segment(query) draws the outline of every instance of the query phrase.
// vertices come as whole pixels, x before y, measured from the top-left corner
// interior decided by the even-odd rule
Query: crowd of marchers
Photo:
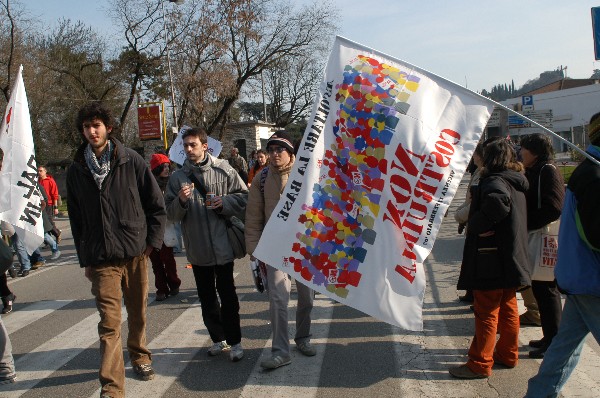
[[[475,316],[475,333],[468,351],[466,364],[449,368],[450,375],[462,379],[482,379],[491,376],[493,367],[514,368],[518,365],[520,327],[541,327],[541,338],[529,342],[529,357],[543,360],[537,375],[529,380],[526,397],[556,397],[577,365],[585,339],[590,332],[600,342],[600,317],[594,309],[600,303],[600,213],[595,209],[600,197],[600,113],[591,117],[589,129],[590,146],[586,149],[589,156],[574,171],[566,186],[553,160],[554,154],[550,138],[542,133],[522,136],[517,145],[504,137],[492,137],[478,144],[474,152],[466,201],[456,209],[455,218],[459,224],[458,232],[466,234],[461,267],[457,288],[467,292],[458,299],[470,303]],[[527,312],[519,315],[517,301],[517,292],[522,295]],[[563,308],[562,295],[567,296]]]
[[[175,166],[163,152],[152,155],[149,166],[140,155],[125,146],[116,138],[114,117],[104,103],[92,102],[79,109],[75,122],[83,140],[67,173],[68,212],[78,261],[90,283],[101,320],[98,326],[101,360],[99,374],[102,398],[125,396],[125,372],[121,336],[121,303],[123,298],[128,316],[129,335],[126,346],[134,372],[143,380],[153,380],[152,354],[146,344],[146,311],[148,296],[148,266],[150,262],[155,278],[156,302],[178,295],[181,283],[173,254],[184,249],[194,275],[203,321],[213,342],[206,353],[213,357],[227,352],[232,363],[244,359],[238,300],[233,271],[236,254],[228,233],[233,218],[245,220],[245,248],[251,260],[265,226],[284,189],[295,161],[295,146],[290,134],[280,130],[270,137],[265,148],[253,152],[247,162],[234,147],[228,160],[216,158],[209,153],[207,132],[201,128],[192,128],[181,133],[186,159],[182,167]],[[458,234],[465,234],[463,257],[457,288],[466,292],[459,300],[471,303],[475,318],[475,331],[465,364],[448,369],[453,377],[464,379],[488,378],[495,367],[514,368],[518,365],[519,329],[526,326],[541,327],[541,339],[529,341],[529,357],[544,359],[537,375],[529,381],[527,397],[556,397],[577,365],[585,337],[591,332],[600,342],[600,317],[596,309],[600,303],[600,213],[595,209],[600,199],[600,112],[590,120],[588,158],[577,167],[565,188],[563,178],[554,163],[552,144],[547,135],[535,134],[522,137],[518,146],[508,139],[493,137],[477,144],[469,169],[471,176],[465,202],[457,208]],[[288,274],[262,263],[265,274],[273,338],[271,356],[259,364],[266,369],[275,369],[291,363],[287,310],[292,282]],[[44,199],[45,241],[56,260],[59,256],[60,233],[53,221],[60,200],[55,183],[44,166],[39,168],[39,187]],[[314,291],[299,283],[294,342],[302,355],[313,356],[318,352],[309,340]],[[16,376],[8,335],[0,319],[0,383],[14,383]],[[25,275],[42,260],[26,253],[10,225],[2,225],[22,265],[20,271],[9,270],[9,275]],[[6,287],[6,272],[0,282],[4,313],[10,312],[16,296]],[[550,264],[542,247],[557,248],[557,258]],[[522,294],[527,311],[519,316],[516,293]],[[558,241],[547,241],[558,233]]]
[[[173,253],[184,248],[194,275],[204,323],[213,342],[207,352],[210,357],[226,352],[233,363],[244,357],[239,311],[240,307],[233,274],[234,260],[240,256],[234,252],[226,231],[232,218],[245,219],[245,244],[251,256],[266,223],[285,186],[295,160],[294,147],[290,134],[282,130],[270,136],[265,150],[256,150],[248,163],[234,147],[228,160],[216,158],[209,153],[207,132],[200,128],[191,128],[181,134],[186,158],[182,167],[174,167],[167,156],[161,153],[152,154],[149,167],[139,154],[123,145],[116,137],[115,119],[108,108],[100,102],[92,102],[79,109],[75,123],[83,139],[67,172],[67,208],[78,261],[91,285],[100,317],[98,328],[101,359],[99,374],[102,398],[125,396],[125,372],[121,336],[121,304],[123,300],[127,311],[129,332],[126,346],[133,369],[139,378],[146,381],[153,380],[152,354],[146,345],[146,311],[148,296],[148,263],[152,265],[156,285],[155,301],[162,301],[179,294],[180,282]],[[264,369],[274,369],[291,363],[287,310],[292,282],[287,274],[263,264],[269,283],[270,318],[274,336],[271,356],[260,364]],[[295,342],[299,352],[309,357],[317,354],[310,342],[311,313],[314,294],[308,287],[298,284],[299,304]],[[0,383],[15,383],[16,375],[8,335],[1,324],[0,343],[4,349],[0,364]],[[60,255],[56,245],[61,232],[49,221],[46,237],[56,259]],[[56,183],[45,198],[50,221],[55,214],[58,198]],[[11,307],[16,295],[2,292],[5,308]],[[50,177],[44,167],[40,167],[40,189]],[[56,240],[51,240],[53,232],[57,233]]]

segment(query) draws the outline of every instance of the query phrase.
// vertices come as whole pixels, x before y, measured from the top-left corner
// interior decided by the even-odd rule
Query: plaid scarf
[[[87,145],[84,151],[84,157],[86,161],[87,165],[90,170],[95,181],[100,190],[103,182],[103,181],[108,174],[110,170],[110,160],[114,149],[114,145],[109,139],[107,147],[103,154],[98,159],[94,154],[92,148],[90,144]]]

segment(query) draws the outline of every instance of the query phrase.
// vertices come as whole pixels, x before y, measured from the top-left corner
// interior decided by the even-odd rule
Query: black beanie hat
[[[271,136],[268,140],[267,145],[267,149],[271,145],[278,145],[288,150],[290,154],[294,154],[294,146],[293,146],[291,134],[285,131],[278,131]]]

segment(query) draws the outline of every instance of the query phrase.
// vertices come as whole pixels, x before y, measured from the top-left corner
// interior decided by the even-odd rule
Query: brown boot
[[[453,376],[457,378],[464,379],[481,379],[490,377],[484,374],[475,373],[465,364],[456,367],[450,368],[449,373]]]

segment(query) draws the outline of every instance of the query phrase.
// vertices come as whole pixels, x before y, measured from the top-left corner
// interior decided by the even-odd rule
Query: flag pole
[[[450,80],[444,78],[438,75],[399,59],[373,49],[341,36],[336,36],[336,37],[353,45],[362,47],[366,51],[373,54],[387,57],[394,61],[408,65],[418,72],[447,82],[459,88],[468,90],[475,96],[492,103],[496,106],[525,119],[558,139],[572,148],[599,166],[600,166],[600,162],[588,153],[544,126],[512,109],[478,93],[472,90],[470,90]]]

